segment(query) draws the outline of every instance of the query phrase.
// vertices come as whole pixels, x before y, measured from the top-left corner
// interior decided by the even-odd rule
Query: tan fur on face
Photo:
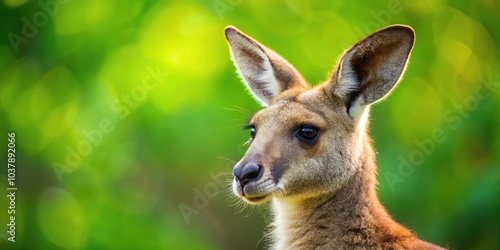
[[[378,199],[376,192],[376,173],[375,156],[368,133],[368,113],[371,105],[385,98],[398,83],[405,69],[414,41],[414,32],[410,27],[397,25],[385,28],[360,41],[347,50],[328,80],[314,88],[310,87],[293,67],[277,54],[233,27],[227,27],[225,33],[231,49],[231,54],[240,75],[255,98],[266,107],[254,115],[249,124],[257,133],[245,155],[237,164],[234,171],[233,192],[248,203],[259,204],[273,198],[273,231],[271,235],[274,249],[443,249],[420,240],[407,229],[392,220]],[[314,128],[318,133],[314,140],[306,140],[297,133],[303,128]]]

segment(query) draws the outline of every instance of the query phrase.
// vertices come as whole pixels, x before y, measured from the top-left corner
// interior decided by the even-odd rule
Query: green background
[[[412,229],[423,239],[455,249],[500,249],[500,79],[498,53],[500,46],[500,3],[495,0],[466,1],[402,0],[374,1],[158,1],[44,0],[40,1],[2,0],[0,6],[0,142],[0,249],[261,249],[267,247],[263,232],[269,220],[268,208],[243,206],[230,192],[231,169],[247,149],[242,145],[249,135],[240,128],[259,107],[248,94],[235,73],[223,34],[224,26],[233,25],[286,57],[312,85],[324,80],[339,56],[349,45],[372,32],[389,24],[402,23],[413,27],[418,35],[405,78],[388,100],[374,106],[371,115],[371,130],[378,153],[380,199],[397,221]],[[7,207],[7,132],[16,132],[16,244],[6,241]],[[411,168],[401,167],[404,161],[413,161]],[[438,141],[432,136],[441,132]]]

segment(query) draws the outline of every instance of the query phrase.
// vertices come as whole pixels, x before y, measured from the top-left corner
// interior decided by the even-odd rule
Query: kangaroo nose
[[[250,163],[241,168],[237,167],[233,170],[233,173],[235,177],[239,182],[241,187],[244,187],[247,183],[258,180],[261,176],[263,171],[261,166],[256,164]]]

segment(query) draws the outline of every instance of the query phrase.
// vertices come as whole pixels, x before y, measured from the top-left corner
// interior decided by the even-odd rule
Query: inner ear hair
[[[345,52],[340,62],[335,75],[335,79],[331,79],[334,94],[344,99],[346,103],[346,107],[349,112],[354,105],[370,105],[384,99],[398,83],[404,71],[414,43],[414,32],[410,27],[401,25],[393,25],[378,31],[370,35],[358,42]]]
[[[225,30],[225,35],[230,47],[231,57],[237,69],[237,71],[247,88],[254,97],[259,102],[264,106],[271,104],[275,98],[285,91],[294,88],[309,88],[305,81],[295,68],[283,58],[275,52],[261,44],[257,41],[234,27],[228,26]]]

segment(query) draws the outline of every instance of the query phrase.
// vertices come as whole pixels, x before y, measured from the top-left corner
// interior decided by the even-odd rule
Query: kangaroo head
[[[414,43],[414,32],[409,26],[393,25],[378,31],[359,41],[344,53],[337,66],[325,82],[312,88],[295,69],[282,57],[232,26],[226,27],[225,35],[230,47],[230,52],[238,73],[253,96],[265,107],[255,114],[245,128],[249,130],[251,136],[249,148],[244,156],[234,168],[233,192],[247,202],[253,204],[258,204],[272,197],[279,199],[303,199],[337,191],[356,173],[361,161],[365,143],[367,139],[366,130],[369,106],[385,98],[397,84],[404,71]]]

